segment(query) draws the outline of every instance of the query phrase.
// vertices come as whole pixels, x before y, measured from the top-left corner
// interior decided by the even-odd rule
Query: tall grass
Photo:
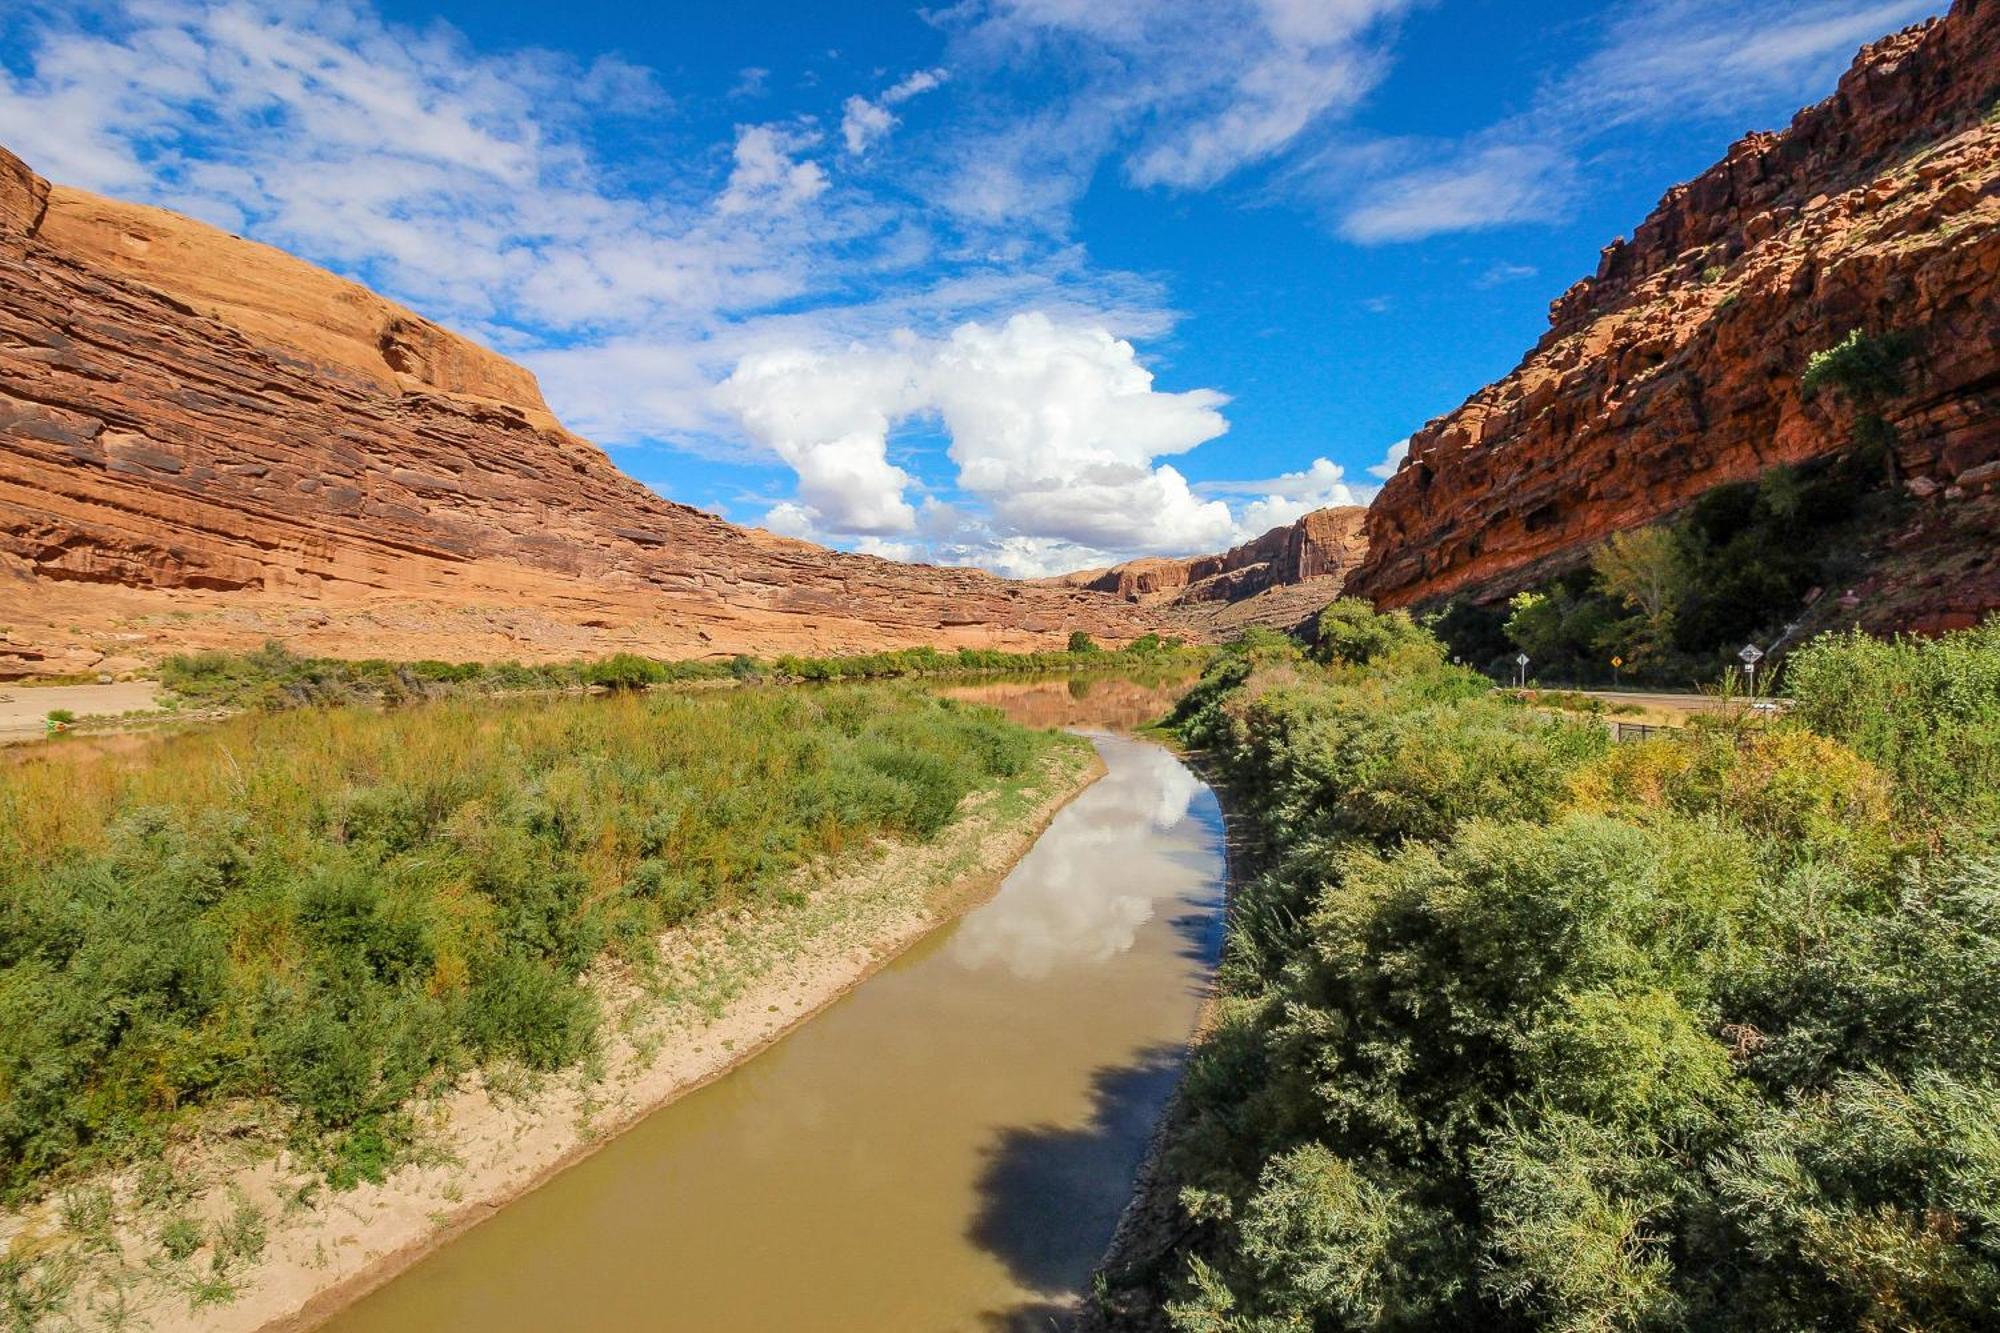
[[[392,711],[307,709],[249,714],[117,760],[56,752],[0,769],[0,1193],[15,1200],[84,1167],[141,1153],[206,1105],[243,1097],[274,1107],[337,1183],[380,1175],[408,1145],[410,1100],[479,1062],[511,1059],[542,1070],[564,1066],[592,1050],[599,1016],[579,975],[603,958],[646,961],[659,930],[774,891],[802,862],[881,836],[921,839],[937,834],[969,792],[1022,771],[1051,740],[981,711],[894,687],[503,702],[450,701]]]

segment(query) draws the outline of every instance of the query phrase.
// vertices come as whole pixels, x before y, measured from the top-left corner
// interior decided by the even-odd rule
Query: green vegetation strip
[[[1200,666],[1208,651],[1149,633],[1112,652],[1101,648],[1086,633],[1071,634],[1068,650],[1020,653],[969,648],[946,652],[927,646],[854,655],[709,658],[664,661],[625,652],[587,661],[539,664],[321,658],[296,655],[275,639],[253,653],[211,652],[173,656],[160,663],[160,682],[182,703],[206,707],[279,709],[304,705],[361,702],[396,703],[453,696],[598,689],[635,690],[670,684],[868,681],[999,673],[1055,673],[1147,667]]]
[[[144,1159],[211,1110],[260,1106],[334,1185],[379,1178],[413,1149],[413,1104],[477,1064],[551,1070],[583,1060],[599,1046],[601,1014],[581,974],[596,965],[627,967],[643,982],[662,932],[790,889],[797,868],[880,838],[931,840],[974,791],[1005,791],[1066,739],[1016,726],[991,713],[894,685],[492,702],[450,701],[397,710],[308,709],[244,715],[202,732],[169,737],[127,760],[55,752],[0,770],[0,1190],[15,1203],[106,1165]]]
[[[1185,1333],[1315,1330],[1964,1329],[1991,1327],[2000,1300],[2000,779],[2000,623],[1931,642],[1825,638],[1798,653],[1789,675],[1797,706],[1780,720],[1736,713],[1668,739],[1614,747],[1599,721],[1555,721],[1494,692],[1406,618],[1349,606],[1330,618],[1315,657],[1263,637],[1222,658],[1177,713],[1178,730],[1222,770],[1251,864],[1233,906],[1218,1027],[1190,1065],[1184,1127],[1167,1152],[1191,1229],[1154,1283]]]

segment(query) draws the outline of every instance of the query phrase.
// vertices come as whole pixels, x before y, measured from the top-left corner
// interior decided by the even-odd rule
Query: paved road
[[[1642,710],[1641,714],[1625,717],[1626,721],[1643,721],[1677,726],[1683,719],[1696,714],[1718,712],[1729,706],[1742,707],[1742,700],[1726,701],[1716,696],[1684,692],[1640,691],[1565,690],[1561,692],[1601,700],[1608,706],[1627,705]],[[1766,701],[1781,709],[1788,707],[1788,701],[1782,698]]]
[[[1629,704],[1652,710],[1685,714],[1714,711],[1722,707],[1722,701],[1714,696],[1688,693],[1623,691],[1575,691],[1579,693],[1602,700],[1608,704]]]

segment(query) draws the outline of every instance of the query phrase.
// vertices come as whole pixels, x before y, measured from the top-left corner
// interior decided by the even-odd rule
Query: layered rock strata
[[[1960,0],[1948,14],[1865,47],[1829,99],[1800,113],[1785,132],[1748,135],[1715,167],[1669,193],[1632,236],[1605,248],[1598,270],[1552,303],[1550,329],[1515,371],[1413,436],[1407,459],[1368,511],[1368,553],[1348,587],[1387,606],[1436,601],[1453,593],[1495,597],[1581,559],[1608,534],[1666,518],[1710,488],[1851,447],[1856,406],[1836,391],[1802,397],[1799,380],[1811,356],[1859,330],[1909,339],[1904,390],[1880,409],[1896,432],[1900,476],[1925,505],[1951,507],[2000,484],[2000,94],[2000,3]],[[1902,598],[1897,615],[1917,627],[1960,622],[1991,608],[2000,577],[1991,536],[1982,562],[1918,605]],[[1955,517],[1924,518],[1926,529],[1959,529]]]
[[[1254,624],[1290,629],[1341,595],[1346,577],[1365,553],[1364,510],[1356,505],[1317,510],[1221,554],[1181,558],[1144,558],[1109,568],[1069,574],[1057,582],[1118,597],[1131,604],[1156,609],[1171,617],[1184,632],[1223,633]]]
[[[53,186],[0,149],[0,676],[127,668],[167,650],[251,646],[275,634],[300,650],[350,656],[550,659],[629,649],[670,657],[741,652],[835,652],[917,644],[1025,648],[1059,644],[1072,628],[1118,643],[1158,624],[1144,608],[1085,590],[1014,583],[975,571],[896,564],[746,530],[652,493],[555,421],[529,371],[361,287],[283,253],[167,212]]]

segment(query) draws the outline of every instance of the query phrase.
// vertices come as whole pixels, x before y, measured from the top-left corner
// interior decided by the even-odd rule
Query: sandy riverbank
[[[161,686],[156,681],[142,680],[65,686],[37,686],[0,684],[0,743],[44,736],[48,712],[65,709],[79,717],[116,717],[129,713],[151,713],[160,707]]]
[[[607,1014],[605,1051],[589,1068],[533,1082],[506,1071],[472,1078],[418,1112],[427,1129],[423,1158],[374,1183],[334,1194],[275,1143],[276,1130],[252,1121],[173,1153],[167,1191],[143,1169],[47,1201],[28,1213],[0,1217],[0,1246],[35,1265],[25,1290],[49,1292],[51,1306],[37,1328],[148,1328],[164,1333],[247,1333],[308,1328],[582,1157],[645,1115],[735,1067],[847,992],[930,931],[989,896],[1058,810],[1104,772],[1093,752],[1065,745],[1025,785],[971,797],[960,818],[930,845],[889,845],[804,878],[791,900],[665,938],[660,976],[643,991],[629,976],[593,976]],[[175,1257],[162,1236],[175,1216],[203,1222],[201,1246]]]

